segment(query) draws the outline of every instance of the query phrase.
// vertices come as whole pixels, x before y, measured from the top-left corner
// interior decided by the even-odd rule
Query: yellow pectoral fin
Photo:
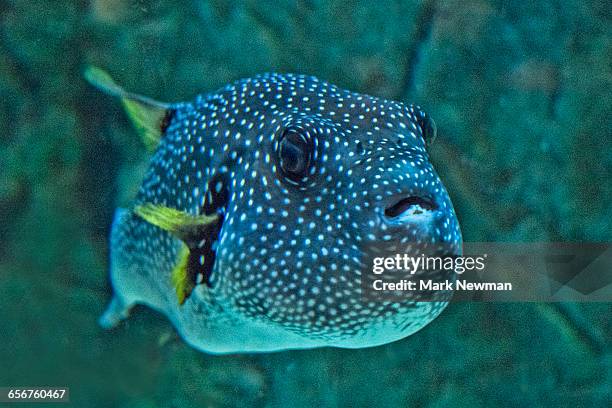
[[[175,209],[158,205],[148,204],[144,204],[134,207],[134,213],[146,221],[174,235],[180,239],[185,240],[194,232],[213,223],[218,220],[218,214],[208,215],[194,215]]]
[[[171,273],[171,284],[175,291],[179,304],[183,304],[190,294],[195,286],[194,279],[189,268],[189,263],[191,255],[191,250],[189,245],[195,245],[207,232],[207,228],[214,226],[220,217],[218,214],[210,215],[193,215],[186,212],[163,206],[150,204],[145,204],[134,207],[134,213],[149,223],[173,235],[181,240],[181,247],[178,253],[176,263]]]
[[[114,81],[110,75],[100,68],[90,66],[85,69],[84,74],[87,81],[97,88],[108,94],[120,98],[127,114],[129,118],[140,135],[146,147],[150,150],[154,150],[157,146],[167,125],[168,118],[172,110],[169,105],[144,96],[131,93],[126,91]]]
[[[177,262],[171,273],[171,282],[176,294],[179,305],[182,305],[195,286],[190,281],[188,275],[188,265],[190,253],[189,248],[183,243],[178,253]]]

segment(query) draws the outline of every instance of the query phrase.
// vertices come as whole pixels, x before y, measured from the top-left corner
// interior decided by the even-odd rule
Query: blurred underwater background
[[[581,241],[610,242],[612,237],[612,9],[606,0],[573,1],[429,0],[400,1],[270,0],[224,1],[69,0],[65,1],[0,0],[0,386],[69,385],[73,407],[341,407],[426,407],[543,406],[606,407],[612,405],[611,304],[467,303],[450,305],[437,320],[413,336],[385,346],[360,350],[326,349],[247,355],[212,356],[196,351],[182,342],[166,319],[148,308],[137,307],[131,318],[109,332],[101,329],[96,322],[111,294],[108,278],[108,236],[114,209],[129,202],[138,187],[149,156],[116,100],[100,94],[83,80],[83,69],[90,63],[104,68],[127,89],[165,101],[181,101],[216,89],[233,80],[268,71],[312,74],[347,89],[421,105],[436,120],[439,136],[430,149],[430,157],[451,195],[466,241],[501,242]]]

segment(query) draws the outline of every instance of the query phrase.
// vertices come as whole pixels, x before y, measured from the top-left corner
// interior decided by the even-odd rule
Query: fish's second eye
[[[294,130],[287,130],[280,141],[278,153],[280,163],[280,167],[290,180],[297,182],[303,180],[308,174],[310,168],[311,162],[312,146],[308,139],[300,133]]]
[[[415,105],[411,105],[411,111],[414,115],[418,125],[421,129],[423,138],[427,145],[431,145],[436,138],[437,134],[436,124],[429,114],[423,111],[419,106]]]

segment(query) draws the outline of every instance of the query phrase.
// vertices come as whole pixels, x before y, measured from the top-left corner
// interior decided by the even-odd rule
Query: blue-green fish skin
[[[415,251],[415,244],[443,243],[456,255],[460,254],[462,242],[459,225],[446,190],[429,161],[425,145],[433,123],[419,107],[356,93],[350,92],[310,76],[283,74],[264,74],[230,84],[216,92],[197,96],[193,101],[173,104],[134,206],[149,204],[176,209],[193,215],[218,213],[220,221],[213,232],[204,234],[189,259],[194,287],[181,305],[170,277],[184,244],[178,238],[141,218],[131,209],[118,209],[111,232],[111,279],[115,297],[100,322],[110,327],[126,316],[134,304],[145,304],[166,314],[186,342],[200,350],[213,353],[261,352],[329,346],[355,348],[374,346],[394,341],[416,332],[438,316],[448,302],[448,294],[441,294],[438,302],[364,301],[360,279],[373,268],[364,263],[369,251],[387,240],[402,244],[396,252]],[[309,151],[301,162],[299,153]],[[385,212],[395,207],[392,217]]]

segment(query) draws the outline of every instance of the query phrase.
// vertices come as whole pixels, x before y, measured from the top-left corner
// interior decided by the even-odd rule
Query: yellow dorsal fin
[[[111,76],[106,72],[98,67],[88,66],[84,72],[84,76],[89,83],[106,93],[121,99],[122,103],[127,114],[133,124],[139,133],[146,147],[150,150],[154,150],[157,146],[161,138],[168,117],[172,110],[168,104],[156,101],[150,98],[125,91],[122,87],[115,83]]]
[[[171,283],[176,293],[179,304],[183,304],[193,289],[195,284],[189,279],[188,269],[190,253],[190,249],[189,245],[197,242],[197,237],[202,234],[202,231],[215,223],[219,218],[219,214],[209,215],[193,215],[186,212],[163,206],[150,204],[137,205],[134,209],[134,213],[148,222],[170,233],[182,241],[175,265],[171,273]]]

